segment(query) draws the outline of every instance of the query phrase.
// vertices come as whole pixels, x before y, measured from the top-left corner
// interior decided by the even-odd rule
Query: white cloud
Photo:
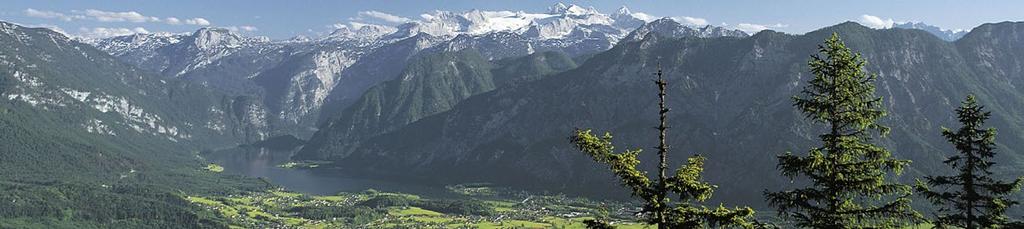
[[[747,23],[739,23],[735,28],[750,34],[756,33],[763,30],[774,29],[785,28],[789,25],[778,23],[770,25],[755,24]]]
[[[887,19],[883,19],[879,17],[865,14],[860,16],[860,19],[857,21],[861,24],[873,28],[879,29],[884,28],[888,28],[892,27],[895,22],[892,18]]]
[[[103,22],[160,22],[161,18],[146,16],[134,11],[121,12],[105,11],[92,9],[88,9],[83,13],[87,16],[96,20]]]
[[[164,21],[165,22],[168,24],[173,25],[179,25],[181,24],[181,20],[175,17],[167,17],[169,18],[165,18]]]
[[[177,17],[167,17],[163,19],[151,16],[147,16],[135,11],[118,12],[89,9],[83,11],[77,10],[72,10],[71,13],[64,13],[52,11],[38,10],[30,8],[23,11],[25,15],[32,17],[52,19],[57,19],[65,21],[69,21],[81,19],[89,19],[104,22],[127,22],[142,23],[146,22],[153,23],[158,23],[160,22],[172,25],[178,25],[185,24],[192,25],[207,26],[211,24],[209,20],[199,17],[181,19]]]
[[[743,23],[739,23],[736,28],[745,32],[746,32],[750,33],[768,29],[768,27],[763,25],[755,24]]]
[[[677,17],[673,17],[671,18],[683,24],[694,25],[702,26],[708,24],[707,20],[703,18],[699,18],[686,16],[679,16]]]
[[[76,19],[76,15],[69,15],[62,13],[51,11],[38,10],[29,8],[24,11],[25,15],[31,17],[51,19],[57,19],[65,21],[70,21]]]
[[[144,28],[140,27],[130,28],[112,28],[100,27],[88,28],[82,27],[79,34],[80,36],[90,38],[105,38],[109,37],[129,35],[139,33],[151,33]]]
[[[422,19],[430,21],[428,20],[430,20],[434,18],[434,16],[429,14],[424,13],[419,15]]]
[[[196,18],[187,19],[186,18],[185,23],[191,25],[195,25],[206,26],[211,24],[207,19],[198,17]]]
[[[362,19],[371,18],[380,20],[386,22],[399,24],[414,21],[411,19],[399,16],[378,11],[370,11],[362,11],[358,12],[358,17],[355,19]]]

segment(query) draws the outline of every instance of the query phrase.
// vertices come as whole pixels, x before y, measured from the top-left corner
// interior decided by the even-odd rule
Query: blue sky
[[[766,1],[654,0],[620,1],[603,0],[593,1],[502,1],[480,0],[402,1],[249,1],[227,0],[208,1],[186,0],[164,1],[66,1],[6,0],[0,8],[0,20],[32,26],[56,27],[70,34],[88,36],[108,36],[112,34],[136,32],[189,32],[201,27],[209,26],[226,27],[250,35],[262,35],[277,39],[284,39],[298,35],[313,36],[331,32],[334,24],[345,24],[351,21],[392,25],[404,21],[421,19],[419,15],[437,10],[455,11],[459,12],[472,9],[542,12],[557,2],[593,7],[604,13],[610,13],[622,6],[627,6],[634,12],[641,12],[660,17],[686,17],[709,24],[751,30],[766,28],[789,33],[803,33],[826,26],[848,21],[858,21],[876,26],[883,26],[891,22],[918,21],[950,29],[970,29],[982,23],[1008,21],[1024,21],[1024,1],[873,1]]]

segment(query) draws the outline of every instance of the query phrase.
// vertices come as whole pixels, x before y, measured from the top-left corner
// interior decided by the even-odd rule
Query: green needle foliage
[[[792,179],[802,176],[810,179],[811,186],[786,191],[765,193],[769,204],[776,207],[780,214],[794,218],[797,226],[815,228],[889,228],[911,224],[922,217],[910,207],[911,186],[885,180],[891,172],[898,175],[911,161],[894,159],[889,151],[872,143],[872,135],[884,136],[888,134],[888,128],[875,122],[886,114],[881,105],[881,98],[875,96],[873,83],[876,77],[863,69],[866,63],[859,54],[854,54],[835,33],[818,47],[821,55],[813,55],[809,63],[810,70],[815,76],[802,91],[803,97],[794,97],[794,105],[814,122],[827,125],[829,132],[820,135],[823,146],[811,149],[807,156],[800,156],[788,153],[779,156],[779,168],[783,175]]]
[[[667,177],[667,149],[666,138],[668,109],[665,104],[665,89],[667,85],[659,65],[657,84],[659,88],[660,125],[658,126],[660,143],[657,147],[660,159],[658,179],[652,182],[647,173],[637,168],[640,162],[637,157],[643,150],[637,149],[616,153],[612,142],[612,134],[606,133],[600,137],[591,133],[591,130],[576,130],[569,140],[576,148],[590,156],[596,161],[608,165],[614,174],[618,176],[623,185],[632,190],[632,195],[641,199],[645,203],[641,213],[647,223],[657,224],[659,228],[697,228],[731,226],[750,228],[754,227],[747,220],[755,212],[749,207],[726,208],[721,205],[716,208],[709,208],[698,203],[709,199],[717,186],[703,181],[702,176],[704,157],[697,155],[690,157],[685,165],[677,169],[674,175]],[[588,228],[607,228],[610,226],[599,221],[588,221]],[[680,198],[674,202],[669,198],[673,194],[677,194]]]
[[[933,224],[942,228],[952,226],[969,229],[997,227],[1009,223],[1005,213],[1007,208],[1019,202],[1009,199],[1008,195],[1019,190],[1024,178],[1019,178],[1011,182],[995,180],[989,170],[993,163],[996,129],[982,127],[991,114],[976,102],[974,95],[969,95],[956,112],[962,127],[955,131],[944,128],[942,134],[960,153],[949,157],[943,162],[960,173],[949,176],[926,176],[927,183],[918,180],[917,190],[931,202],[940,207]],[[944,191],[932,191],[931,187],[943,187]]]

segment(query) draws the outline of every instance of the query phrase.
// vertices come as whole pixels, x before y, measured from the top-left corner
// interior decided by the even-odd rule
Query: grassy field
[[[205,170],[217,173],[223,172],[224,170],[225,169],[221,166],[213,163],[210,163],[204,168]]]
[[[612,220],[618,228],[649,228],[644,225],[634,222],[626,205],[559,196],[544,196],[521,194],[503,196],[495,193],[502,193],[485,187],[450,187],[453,193],[466,193],[460,197],[444,199],[431,199],[409,194],[380,192],[370,190],[357,193],[342,193],[326,196],[311,196],[280,189],[243,195],[221,196],[187,196],[188,200],[194,204],[210,209],[229,221],[232,227],[243,228],[262,228],[273,227],[296,228],[584,228],[583,221],[597,217]]]
[[[471,185],[447,187],[454,197],[434,199],[411,194],[382,192],[371,190],[355,193],[342,193],[320,196],[303,194],[280,189],[249,193],[244,195],[218,196],[186,196],[187,200],[212,211],[229,222],[233,228],[485,228],[585,228],[584,220],[599,218],[609,220],[617,228],[628,229],[657,228],[636,222],[632,213],[636,210],[634,205],[612,202],[605,202],[554,195],[536,195]],[[904,228],[909,229],[932,228],[928,223]],[[771,211],[761,213],[775,215]]]

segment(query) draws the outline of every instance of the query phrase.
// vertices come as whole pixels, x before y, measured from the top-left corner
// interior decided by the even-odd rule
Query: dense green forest
[[[426,50],[408,57],[395,78],[372,85],[342,108],[322,114],[319,129],[268,130],[268,126],[287,125],[262,113],[261,95],[283,100],[288,91],[269,90],[252,95],[222,92],[204,82],[160,76],[58,32],[0,22],[0,228],[910,228],[923,227],[980,228],[1020,228],[1024,223],[1020,204],[1024,159],[1024,92],[1013,85],[1024,81],[1024,22],[985,23],[957,41],[945,41],[921,30],[869,28],[849,22],[798,35],[765,30],[751,36],[680,36],[681,24],[664,19],[642,25],[622,42],[599,53],[573,56],[559,49],[503,58],[475,47]],[[372,190],[308,194],[281,186],[290,180],[241,175],[251,167],[233,168],[212,159],[219,153],[259,161],[268,155],[289,157],[266,170],[321,175],[357,174],[431,186],[434,192],[416,193]],[[275,73],[298,71],[281,67],[253,79],[270,85],[305,82],[272,82]]]
[[[184,200],[184,193],[220,194],[264,189],[265,185],[252,178],[209,173],[204,170],[196,146],[212,146],[239,138],[229,135],[212,135],[206,130],[187,128],[189,122],[200,123],[212,119],[204,110],[224,107],[220,96],[185,82],[161,81],[131,67],[88,45],[73,41],[51,30],[26,28],[0,21],[6,32],[0,35],[0,90],[5,99],[0,102],[0,200],[0,228],[129,228],[224,227],[224,221]]]
[[[996,143],[1005,153],[995,155],[1001,165],[992,170],[1000,178],[1014,177],[1013,170],[1021,165],[1021,107],[1021,91],[1007,83],[1019,81],[1019,69],[1012,67],[1023,56],[1015,54],[1023,24],[1016,22],[983,24],[956,42],[944,41],[924,31],[904,29],[874,29],[848,22],[797,35],[764,30],[749,37],[677,38],[654,32],[639,40],[623,42],[580,63],[578,67],[515,86],[503,87],[468,98],[446,111],[426,117],[389,132],[354,142],[341,140],[333,133],[343,133],[348,128],[325,128],[319,135],[339,140],[311,141],[299,154],[304,158],[335,161],[335,166],[441,182],[497,181],[502,184],[537,190],[556,190],[569,193],[600,195],[608,190],[619,190],[618,196],[628,195],[628,191],[614,188],[617,181],[564,142],[566,131],[583,126],[614,132],[618,144],[629,146],[655,146],[655,140],[648,137],[657,102],[650,98],[649,74],[660,60],[670,83],[668,90],[675,99],[666,101],[674,109],[667,124],[679,133],[668,139],[669,145],[705,156],[705,179],[720,186],[711,202],[746,203],[756,208],[768,208],[762,190],[784,190],[791,181],[783,176],[764,176],[778,173],[776,155],[814,147],[823,126],[815,125],[792,106],[792,99],[813,76],[807,66],[808,56],[817,53],[818,45],[837,32],[848,47],[868,62],[864,70],[877,75],[875,90],[887,115],[876,122],[891,129],[888,136],[873,143],[887,149],[896,158],[913,161],[896,180],[908,185],[943,165],[944,153],[952,150],[941,134],[941,127],[956,125],[957,119],[949,114],[966,95],[973,94],[993,112],[989,123],[1001,131]],[[670,165],[686,164],[686,157],[672,157]],[[642,154],[640,161],[657,161],[655,154]],[[642,163],[641,169],[655,169],[656,163]],[[330,155],[303,154],[329,151]],[[321,148],[340,149],[317,151]]]
[[[989,169],[992,164],[995,129],[980,129],[991,114],[982,110],[972,94],[956,111],[958,119],[965,126],[956,132],[944,128],[943,134],[962,153],[943,161],[962,171],[956,176],[927,176],[928,184],[935,186],[956,186],[951,190],[941,192],[933,191],[923,184],[918,183],[918,191],[936,204],[944,205],[935,219],[927,219],[911,206],[913,190],[910,186],[891,179],[913,162],[895,158],[891,152],[872,142],[889,134],[890,129],[876,122],[887,114],[882,105],[883,99],[875,95],[875,74],[865,71],[866,61],[847,47],[836,32],[819,46],[819,55],[813,55],[808,65],[814,76],[799,94],[793,97],[793,105],[814,123],[828,125],[827,132],[820,135],[822,146],[813,148],[804,156],[788,152],[778,156],[780,173],[791,179],[807,176],[809,187],[780,191],[765,191],[765,197],[783,219],[779,222],[749,222],[754,212],[749,207],[730,209],[720,206],[716,210],[698,204],[708,199],[717,187],[704,181],[702,175],[705,158],[699,155],[693,156],[671,176],[667,175],[667,130],[666,81],[659,64],[657,74],[659,126],[657,152],[660,159],[656,179],[652,181],[647,172],[639,169],[641,149],[615,152],[610,132],[598,137],[589,130],[578,130],[568,139],[580,150],[599,162],[607,164],[623,185],[644,203],[639,214],[645,222],[663,228],[696,228],[721,227],[766,228],[781,225],[805,228],[894,228],[933,225],[937,227],[992,228],[1016,226],[1020,222],[1010,222],[1005,214],[1007,208],[1018,203],[1005,197],[1020,190],[1024,175],[1012,182],[992,180]],[[588,228],[610,228],[609,224],[599,221],[588,221]],[[678,203],[673,204],[668,193],[678,194]]]

